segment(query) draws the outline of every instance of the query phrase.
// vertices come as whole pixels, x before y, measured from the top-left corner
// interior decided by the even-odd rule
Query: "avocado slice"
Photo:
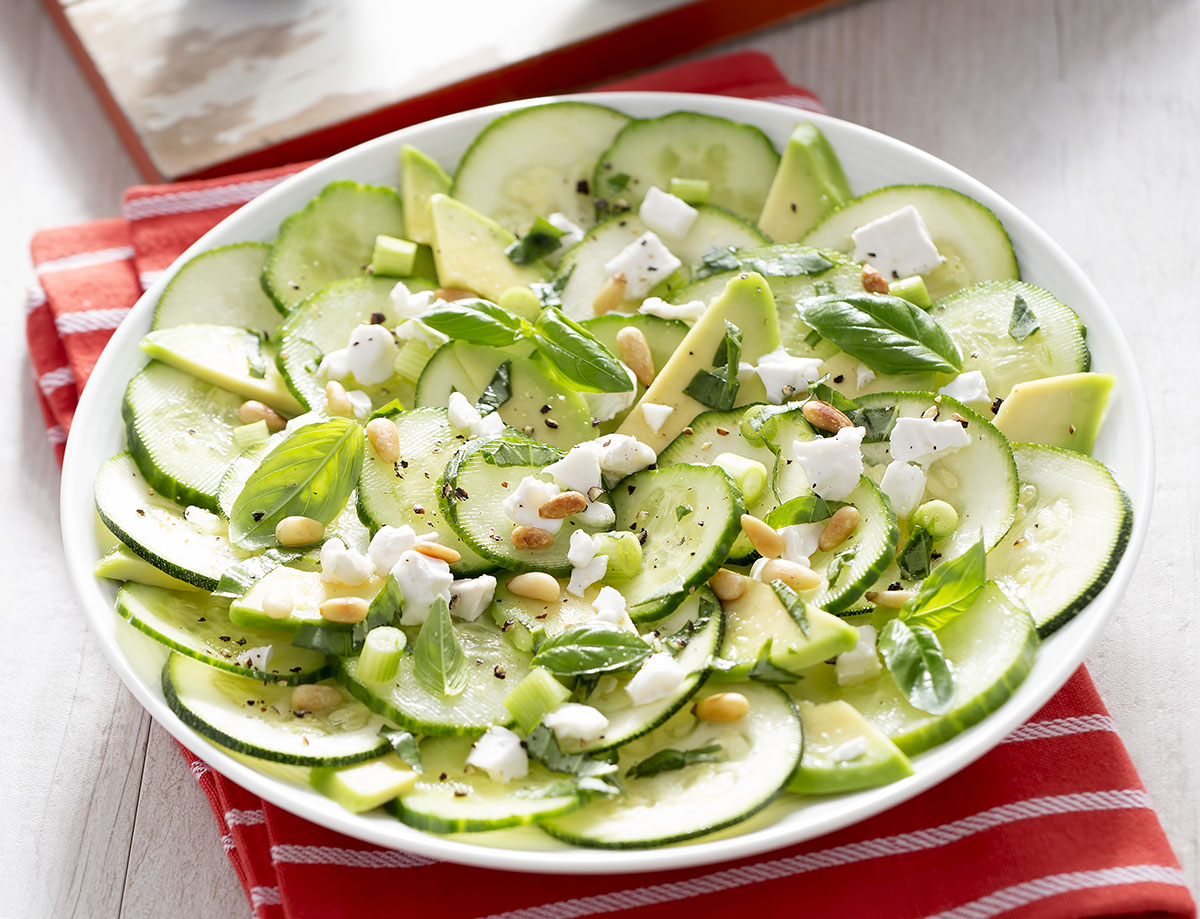
[[[140,346],[147,355],[214,385],[248,399],[257,400],[286,415],[297,415],[305,410],[290,391],[276,367],[275,356],[258,338],[256,334],[245,329],[218,325],[188,324],[152,331],[142,339]]]
[[[769,658],[774,665],[792,672],[797,672],[854,647],[858,640],[858,631],[836,616],[811,605],[807,607],[808,632],[807,637],[779,600],[770,585],[748,578],[746,592],[737,599],[723,603],[726,620],[720,655],[722,659],[737,664],[734,674],[748,673],[768,640],[771,644]]]
[[[200,591],[198,587],[175,578],[150,564],[123,544],[117,544],[102,556],[93,567],[93,573],[98,577],[131,582],[157,587],[181,591]]]
[[[758,273],[748,273],[736,277],[728,283],[723,294],[713,302],[687,334],[618,429],[618,434],[633,435],[659,452],[683,431],[695,416],[710,408],[683,392],[699,371],[715,369],[714,358],[726,335],[726,321],[736,326],[742,331],[741,362],[757,363],[762,355],[778,348],[780,344],[779,324],[773,297],[767,282]],[[765,393],[758,377],[754,375],[739,387],[734,405],[742,405],[765,400]],[[642,410],[646,403],[669,406],[674,409],[656,432],[649,426]]]
[[[401,153],[401,191],[405,203],[404,216],[406,234],[409,239],[418,243],[431,244],[433,240],[433,225],[430,210],[430,201],[435,194],[448,194],[453,180],[437,162],[413,146],[404,144]]]
[[[516,240],[515,236],[499,224],[462,203],[442,194],[435,194],[431,200],[434,257],[439,281],[443,286],[470,290],[495,302],[507,288],[528,285],[549,278],[549,271],[543,263],[537,262],[522,266],[515,265],[505,254],[506,248]]]
[[[787,785],[789,791],[804,794],[831,794],[863,789],[891,783],[914,773],[909,759],[893,742],[868,721],[851,705],[843,700],[817,704],[800,699],[797,704],[804,730],[805,745],[802,759]],[[854,742],[862,737],[862,754],[841,760],[834,754],[846,744]]]
[[[346,767],[315,767],[311,773],[311,783],[315,790],[337,802],[353,813],[360,813],[380,806],[407,791],[417,782],[418,774],[394,753],[388,753],[381,757]]]
[[[1104,420],[1116,378],[1108,374],[1085,372],[1044,378],[1015,384],[1007,398],[1003,400],[995,419],[995,426],[1012,442],[1036,443],[1073,450],[1090,455]]]
[[[789,140],[768,193],[758,224],[760,229],[777,242],[796,242],[825,215],[853,197],[839,160],[826,139],[815,125],[805,122],[797,125]]]

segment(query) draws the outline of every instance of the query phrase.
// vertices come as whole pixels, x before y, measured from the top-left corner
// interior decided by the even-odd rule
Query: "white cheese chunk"
[[[347,348],[341,348],[325,354],[318,366],[317,375],[327,380],[342,380],[348,377],[351,372]]]
[[[990,405],[992,401],[987,388],[986,380],[982,373],[978,370],[961,373],[938,391],[973,408],[985,407]]]
[[[596,620],[603,621],[631,631],[636,631],[636,627],[627,613],[627,603],[622,593],[614,587],[604,585],[591,603],[596,612]]]
[[[644,419],[649,428],[656,433],[661,432],[663,426],[675,410],[674,406],[665,405],[651,402],[642,402],[642,411]]]
[[[564,214],[560,212],[554,212],[546,218],[547,222],[563,232],[563,236],[559,237],[559,252],[564,252],[582,240],[585,233],[582,227],[573,222]]]
[[[663,243],[654,232],[646,232],[606,263],[603,268],[608,277],[622,276],[625,280],[625,298],[630,299],[642,299],[652,289],[681,267],[682,263]]]
[[[265,671],[275,649],[271,644],[258,647],[250,648],[242,651],[234,658],[234,662],[237,666],[260,671]]]
[[[483,417],[476,408],[461,392],[456,391],[451,393],[447,401],[447,418],[452,428],[469,435],[472,439],[480,437],[494,437],[501,433],[505,425],[498,412],[491,412]]]
[[[491,604],[497,584],[496,578],[490,575],[482,575],[474,578],[454,580],[450,588],[450,611],[454,617],[467,621],[475,621]]]
[[[660,652],[650,656],[624,688],[635,705],[645,705],[665,698],[676,692],[687,677],[687,671],[667,652]]]
[[[215,535],[223,533],[227,526],[219,516],[204,508],[190,505],[184,509],[184,517],[187,523],[198,532],[208,535]]]
[[[814,492],[822,499],[840,501],[847,497],[857,485],[863,471],[861,446],[865,432],[864,426],[841,428],[833,437],[819,437],[810,441],[797,440],[793,442],[793,459],[801,465]]]
[[[582,597],[588,587],[601,579],[607,571],[608,559],[607,555],[596,555],[596,548],[592,536],[583,530],[576,530],[571,536],[567,556],[573,567],[567,590],[573,596]]]
[[[875,380],[876,376],[875,372],[864,364],[859,363],[856,369],[856,383],[857,387],[860,391]]]
[[[872,625],[857,626],[859,634],[858,641],[854,648],[839,654],[835,660],[835,671],[838,686],[857,684],[877,675],[883,670],[876,651],[877,632]]]
[[[619,476],[625,476],[641,470],[656,462],[657,456],[653,448],[630,435],[612,434],[597,438],[594,442],[600,446],[599,464],[603,472]]]
[[[837,762],[848,762],[859,758],[866,754],[868,750],[867,740],[861,734],[842,743],[832,751],[832,757]]]
[[[907,519],[920,504],[926,488],[926,475],[924,470],[919,466],[894,459],[886,468],[880,481],[880,487],[891,503],[899,519]]]
[[[473,430],[473,436],[481,438],[491,438],[500,435],[506,426],[498,411],[493,411],[483,416]]]
[[[499,783],[508,783],[514,779],[525,778],[528,774],[528,758],[519,736],[505,727],[493,726],[474,743],[466,759],[467,765],[485,772],[492,781]]]
[[[644,224],[652,230],[664,236],[676,239],[686,236],[699,216],[699,211],[678,197],[653,186],[648,189],[637,214]]]
[[[564,703],[542,719],[544,725],[553,731],[560,745],[574,744],[580,746],[599,739],[608,726],[609,722],[606,716],[597,709],[588,705],[576,703]]]
[[[744,361],[739,361],[737,376],[739,383],[743,384],[747,382],[757,374],[757,367],[752,363]]]
[[[553,534],[557,533],[563,524],[563,520],[554,518],[544,519],[539,516],[539,510],[547,502],[561,493],[561,489],[556,485],[533,476],[525,476],[512,492],[502,502],[504,512],[515,525],[539,527]]]
[[[860,262],[865,261],[875,268],[889,281],[896,280],[916,274],[927,274],[940,266],[944,260],[938,251],[920,214],[915,207],[908,205],[857,228],[850,234],[855,246],[853,260]]]
[[[378,572],[389,571],[399,560],[403,553],[413,548],[416,541],[416,534],[410,525],[395,526],[383,525],[372,538],[368,548],[368,554]]]
[[[348,366],[357,383],[363,386],[377,385],[386,382],[393,375],[395,358],[397,350],[395,340],[391,332],[380,324],[361,324],[352,331],[346,348]]]
[[[596,441],[590,441],[572,447],[562,459],[544,468],[542,473],[549,474],[564,490],[574,490],[586,495],[590,489],[601,486],[600,447]]]
[[[400,318],[407,319],[416,318],[428,311],[436,301],[435,294],[431,291],[424,291],[412,293],[404,282],[397,282],[391,292],[390,297],[395,314]]]
[[[942,457],[971,444],[971,437],[958,421],[951,420],[943,421],[921,418],[904,417],[897,419],[889,438],[890,453],[893,459],[905,462],[916,462],[927,467]]]
[[[451,600],[451,587],[454,581],[447,562],[410,549],[403,553],[391,570],[403,598],[400,623],[404,625],[418,625],[425,622],[435,601],[440,598],[449,604]]]
[[[416,340],[434,350],[449,341],[449,336],[427,325],[419,319],[408,319],[396,326],[394,330],[394,336],[401,341]]]
[[[370,557],[346,546],[340,538],[335,537],[327,540],[323,545],[320,553],[321,569],[321,579],[328,583],[339,583],[351,586],[358,586],[369,580],[375,574],[375,565]]]
[[[595,421],[606,421],[610,420],[633,405],[637,398],[637,380],[632,370],[622,363],[621,365],[631,382],[631,388],[625,391],[615,392],[581,392]]]
[[[810,563],[811,556],[817,552],[819,540],[825,526],[823,522],[788,525],[777,530],[784,537],[785,547],[781,558],[808,567]]]
[[[358,421],[363,422],[369,417],[373,410],[373,404],[369,395],[365,392],[361,390],[346,390],[346,399],[350,402],[354,416]]]
[[[644,300],[639,307],[639,313],[651,315],[665,319],[681,320],[690,324],[696,322],[703,314],[707,308],[707,304],[701,300],[690,301],[680,304],[672,304],[658,297],[649,297]]]
[[[768,399],[775,404],[781,404],[792,394],[806,391],[809,385],[820,377],[821,360],[813,358],[802,358],[791,355],[781,347],[760,357],[756,371],[764,386]]]

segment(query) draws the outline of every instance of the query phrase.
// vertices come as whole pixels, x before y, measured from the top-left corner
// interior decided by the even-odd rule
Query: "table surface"
[[[1035,219],[1078,260],[1113,306],[1139,358],[1155,403],[1159,469],[1149,541],[1123,608],[1087,661],[1193,885],[1200,879],[1200,721],[1194,713],[1200,628],[1189,607],[1196,601],[1200,493],[1191,476],[1200,441],[1187,371],[1194,364],[1200,260],[1183,247],[1198,240],[1192,209],[1200,197],[1194,149],[1200,141],[1200,56],[1189,50],[1189,37],[1200,32],[1200,0],[873,0],[829,11],[732,44],[770,52],[792,79],[820,92],[830,112],[921,146],[989,184]],[[4,717],[5,739],[0,748],[0,859],[8,877],[0,889],[0,917],[221,917],[246,915],[248,908],[220,845],[214,820],[168,734],[156,727],[111,671],[85,626],[64,576],[57,513],[59,472],[45,443],[24,345],[22,291],[30,276],[27,242],[35,228],[113,215],[136,172],[45,14],[30,0],[0,0],[0,124],[8,125],[0,151],[7,203],[0,226],[0,347],[6,437],[0,439],[0,556],[17,579],[17,601],[4,604],[0,670],[19,691]]]

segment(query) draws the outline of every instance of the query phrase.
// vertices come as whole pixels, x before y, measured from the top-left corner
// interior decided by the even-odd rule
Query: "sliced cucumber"
[[[559,295],[563,311],[570,317],[579,321],[595,317],[594,299],[610,277],[604,266],[624,249],[649,230],[635,214],[625,214],[612,217],[590,230],[583,240],[564,255],[559,268],[559,278],[567,278]],[[687,235],[680,239],[666,239],[662,240],[684,265],[680,270],[689,278],[692,265],[714,246],[739,248],[763,245],[768,240],[750,224],[733,214],[712,205],[700,205],[699,213]],[[641,300],[629,298],[620,305],[620,312],[635,313]]]
[[[440,347],[425,366],[417,385],[414,405],[446,407],[451,392],[460,391],[474,404],[482,396],[503,364],[508,363],[510,395],[498,409],[502,419],[511,427],[539,441],[565,450],[592,436],[591,413],[586,401],[578,392],[568,389],[555,379],[540,359],[519,356],[493,348],[453,340]]]
[[[303,411],[303,407],[290,392],[277,367],[272,349],[264,344],[258,335],[246,329],[221,325],[187,324],[148,333],[139,344],[147,355],[247,399],[259,400],[285,415],[296,415]]]
[[[450,427],[445,409],[429,407],[406,412],[394,412],[388,415],[397,425],[401,458],[395,463],[388,463],[380,459],[374,450],[366,450],[358,488],[358,514],[373,533],[384,525],[398,526],[411,525],[418,533],[435,532],[439,543],[458,550],[463,557],[451,567],[457,576],[464,577],[488,571],[494,565],[468,547],[441,515],[439,508],[439,484],[447,463],[464,438]]]
[[[622,775],[657,752],[668,749],[695,750],[718,744],[720,761],[700,763],[646,777],[625,778],[626,794],[615,798],[592,802],[580,810],[545,821],[541,826],[554,837],[585,846],[609,848],[625,848],[663,845],[701,836],[750,817],[775,799],[800,759],[803,743],[802,726],[791,702],[781,690],[755,682],[735,686],[750,701],[749,713],[736,722],[724,724],[700,721],[685,708],[655,730],[621,748],[619,764]]]
[[[280,633],[241,628],[230,621],[228,600],[197,592],[186,593],[131,583],[122,587],[117,596],[116,609],[134,627],[175,651],[216,668],[257,680],[294,684],[318,681],[331,676],[332,669],[323,653],[294,647]],[[246,651],[269,646],[272,650],[264,669],[236,663]]]
[[[524,234],[535,219],[559,212],[583,228],[592,225],[594,212],[591,183],[596,164],[617,133],[631,120],[617,111],[590,103],[558,102],[524,108],[493,120],[475,139],[462,158],[455,176],[452,195],[517,234]]]
[[[528,776],[505,783],[494,782],[481,770],[465,771],[465,762],[472,746],[471,738],[434,737],[420,743],[423,771],[413,787],[387,806],[388,811],[406,824],[437,833],[477,832],[528,824],[572,811],[580,806],[580,799],[570,777],[551,772],[539,763],[530,762]]]
[[[514,646],[523,651],[529,651],[542,641],[575,626],[591,621],[597,613],[592,604],[602,586],[598,583],[586,589],[582,599],[565,592],[565,583],[561,582],[558,600],[544,602],[515,595],[506,586],[506,578],[500,578],[495,591],[494,600],[489,610],[493,620]]]
[[[930,295],[934,300],[984,280],[1014,280],[1020,278],[1017,260],[1008,235],[998,218],[987,208],[973,199],[949,188],[929,185],[896,185],[881,188],[848,202],[821,220],[801,241],[807,245],[835,249],[850,255],[854,249],[850,234],[859,227],[908,205],[914,206],[923,219],[936,247],[946,261],[925,278]]]
[[[224,470],[239,452],[233,441],[233,429],[241,424],[238,413],[242,400],[237,396],[159,362],[152,362],[129,381],[122,406],[130,452],[149,484],[161,495],[184,505],[194,505],[215,511],[219,508],[217,493]]]
[[[844,501],[858,509],[860,520],[854,532],[835,549],[816,552],[810,559],[810,567],[824,578],[824,583],[809,600],[815,605],[831,612],[840,612],[852,608],[866,590],[871,587],[894,559],[899,539],[896,516],[889,502],[874,482],[864,475],[859,485]]]
[[[595,171],[594,192],[599,199],[616,203],[622,201],[636,209],[651,186],[668,191],[672,177],[709,181],[712,201],[750,220],[758,220],[781,158],[760,129],[718,117],[690,112],[676,112],[657,118],[630,122],[617,135],[609,149],[603,155]]]
[[[290,311],[308,297],[331,282],[365,275],[370,264],[376,237],[380,235],[403,237],[406,229],[400,197],[393,188],[363,185],[352,181],[338,181],[328,185],[301,210],[288,217],[282,224],[263,268],[262,285],[282,311]]]
[[[616,339],[622,329],[632,327],[642,333],[649,347],[653,366],[656,372],[664,366],[685,336],[688,330],[687,324],[678,320],[670,320],[647,314],[628,315],[611,313],[584,320],[581,324],[615,355],[621,357],[623,350]],[[616,429],[630,412],[626,409],[600,425],[598,433],[608,433]],[[640,399],[646,388],[639,382],[636,387],[636,397]]]
[[[227,518],[231,517],[232,507],[234,502],[251,475],[259,465],[264,457],[288,436],[285,430],[268,437],[267,441],[242,451],[226,467],[218,487],[217,497],[220,513]]]
[[[1126,549],[1132,526],[1132,509],[1128,499],[1108,469],[1094,459],[1072,451],[1032,444],[1014,444],[1012,448],[1021,482],[1017,516],[1011,529],[988,556],[988,573],[1005,592],[1028,607],[1042,637],[1051,634],[1081,611],[1106,585]]]
[[[200,588],[169,575],[147,562],[122,543],[118,543],[111,548],[97,562],[93,569],[95,576],[176,591],[198,592]]]
[[[286,764],[306,766],[328,766],[347,765],[385,755],[392,747],[380,734],[384,720],[353,699],[331,681],[322,684],[338,690],[343,696],[337,705],[319,712],[292,710],[292,687],[237,675],[207,665],[182,654],[172,652],[163,668],[162,685],[167,704],[177,716],[204,737],[247,755]]]
[[[476,440],[461,448],[448,463],[439,492],[441,514],[459,536],[477,553],[501,567],[517,571],[537,570],[561,577],[571,574],[572,566],[567,557],[571,535],[578,529],[595,532],[594,528],[584,527],[574,518],[566,518],[555,536],[553,544],[543,549],[518,549],[512,542],[513,523],[503,508],[503,502],[517,487],[524,478],[542,476],[542,469],[563,455],[550,449],[543,463],[498,466],[491,455],[508,444],[522,449],[534,443],[514,436],[486,441]]]
[[[469,667],[467,686],[460,695],[450,696],[429,692],[415,676],[413,653],[403,655],[396,677],[385,683],[368,683],[356,678],[357,658],[342,660],[341,672],[349,691],[366,705],[396,724],[416,733],[431,735],[466,735],[478,733],[495,724],[506,725],[513,719],[503,701],[508,692],[528,674],[530,657],[509,644],[497,626],[485,617],[473,622],[456,621],[454,627],[462,644]],[[413,647],[416,631],[410,630],[409,648]]]
[[[157,303],[151,327],[156,330],[201,322],[241,327],[268,334],[273,332],[281,318],[279,311],[263,289],[261,281],[263,267],[271,248],[267,243],[247,242],[220,247],[197,255],[182,266],[165,288]]]
[[[865,365],[845,352],[838,352],[826,358],[819,369],[820,375],[828,377],[828,382],[841,394],[855,401],[862,395],[884,392],[917,391],[931,391],[937,388],[938,375],[931,372],[900,374],[895,375],[876,373],[872,376],[858,376]]]
[[[910,706],[886,671],[858,685],[838,687],[832,665],[821,665],[808,671],[805,679],[789,688],[797,698],[819,703],[842,699],[854,707],[910,756],[940,744],[981,720],[1005,702],[1032,668],[1039,641],[1034,623],[1028,613],[1009,600],[996,585],[990,581],[971,608],[937,632],[955,679],[955,692],[949,711],[943,715],[931,715]],[[872,620],[870,615],[849,620],[858,625]]]
[[[802,700],[797,704],[804,731],[805,744],[802,760],[788,783],[787,790],[802,794],[822,794],[841,793],[889,784],[913,774],[911,762],[896,745],[850,705],[841,699],[818,705]]]
[[[955,557],[977,542],[981,531],[987,548],[995,546],[1012,525],[1017,504],[1018,488],[1017,471],[1007,439],[985,418],[948,396],[925,393],[879,393],[861,397],[857,402],[863,408],[896,405],[899,417],[919,417],[937,405],[939,420],[946,420],[957,414],[966,421],[972,444],[939,459],[928,468],[924,501],[940,499],[952,505],[958,513],[959,524],[955,532],[937,545],[944,561]],[[863,445],[864,463],[871,465],[868,473],[873,478],[880,477],[890,458],[888,441]]]
[[[183,508],[151,489],[129,453],[121,453],[107,460],[99,469],[94,488],[97,511],[106,527],[140,557],[165,573],[205,590],[215,590],[223,570],[244,558],[245,554],[233,547],[226,535],[202,533],[186,521]]]
[[[1086,343],[1086,330],[1076,313],[1042,288],[1018,281],[994,281],[980,283],[939,300],[929,312],[956,342],[962,355],[964,371],[978,370],[984,374],[991,397],[1006,398],[1014,384],[1047,377],[1087,371],[1090,367],[1090,353]],[[1017,342],[1009,333],[1015,299],[1020,296],[1041,327],[1022,342]]]
[[[229,616],[232,622],[242,628],[271,630],[283,633],[291,633],[306,625],[316,625],[336,629],[349,627],[323,619],[319,608],[326,600],[346,596],[359,597],[369,601],[375,597],[383,587],[385,574],[377,574],[362,585],[352,586],[324,581],[319,571],[309,571],[287,566],[279,566],[273,568],[255,582],[245,594],[233,600],[229,608]],[[274,618],[264,611],[264,599],[275,591],[291,597],[294,609],[285,618]]]
[[[679,464],[668,467],[642,471],[623,479],[613,491],[617,530],[626,529],[636,532],[643,545],[643,562],[640,572],[621,585],[633,621],[654,621],[678,607],[692,588],[706,582],[723,563],[739,531],[744,505],[739,489],[729,476],[718,467]],[[691,507],[691,511],[681,515],[682,507]]]
[[[389,327],[400,321],[390,296],[396,279],[371,277],[334,282],[294,309],[282,326],[278,365],[292,393],[309,409],[322,410],[326,403],[324,377],[318,374],[319,363],[327,353],[346,347],[351,334],[358,325],[369,323],[373,314],[381,313]],[[371,397],[374,406],[378,407],[396,399],[408,404],[412,400],[413,389],[398,377],[394,376],[386,383],[363,387],[352,382],[352,377],[346,381],[346,389],[361,389]],[[412,292],[429,289],[433,286],[427,281],[408,279],[404,282]]]

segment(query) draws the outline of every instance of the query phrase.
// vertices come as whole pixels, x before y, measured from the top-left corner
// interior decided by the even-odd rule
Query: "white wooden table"
[[[1200,495],[1195,468],[1200,446],[1194,379],[1200,279],[1197,148],[1200,144],[1200,0],[873,0],[826,13],[736,43],[772,52],[792,79],[818,90],[832,113],[908,140],[956,164],[1007,196],[1048,230],[1082,264],[1115,309],[1139,356],[1156,404],[1159,475],[1150,540],[1124,608],[1088,662],[1195,889],[1199,879],[1200,723],[1194,712],[1200,685],[1200,628],[1196,613]],[[22,295],[29,273],[26,244],[34,228],[116,214],[122,190],[138,177],[57,35],[33,0],[0,0],[0,174],[4,179],[0,226],[0,347],[5,437],[0,438],[0,568],[9,577],[0,614],[0,667],[9,688],[0,725],[0,917],[219,917],[247,915],[247,907],[220,846],[213,818],[168,735],[152,723],[110,670],[85,627],[63,574],[56,506],[60,475],[45,444],[24,348]]]

